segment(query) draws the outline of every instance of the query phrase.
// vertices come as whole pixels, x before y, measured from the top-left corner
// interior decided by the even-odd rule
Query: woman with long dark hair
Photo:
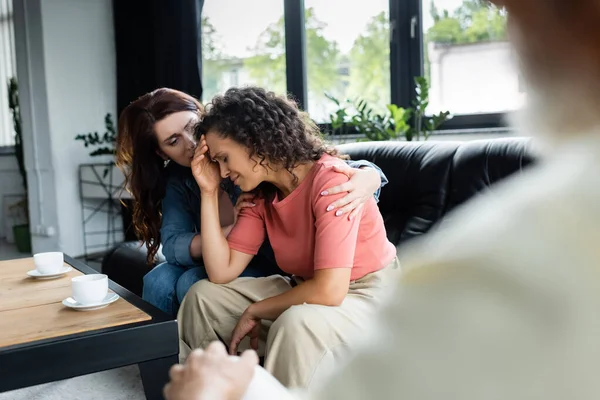
[[[208,278],[201,262],[203,252],[200,230],[200,192],[190,168],[196,144],[193,134],[194,127],[203,117],[204,109],[198,100],[182,92],[166,88],[161,88],[142,96],[126,107],[119,118],[117,144],[117,163],[126,176],[127,186],[133,197],[133,226],[138,237],[144,242],[148,252],[147,263],[153,263],[160,246],[167,261],[152,269],[144,278],[143,299],[172,315],[176,315],[179,305],[190,286],[198,280]],[[346,215],[357,209],[387,182],[377,167],[365,161],[350,162],[354,169],[339,169],[342,173],[352,176],[348,187],[341,188],[349,192],[347,196],[333,205],[336,210]],[[229,179],[222,179],[219,188],[219,223],[223,234],[228,235],[241,208],[253,206],[247,194],[243,194]],[[245,276],[267,276],[280,271],[276,264],[267,240],[259,255],[241,275]],[[341,189],[333,188],[332,195]]]

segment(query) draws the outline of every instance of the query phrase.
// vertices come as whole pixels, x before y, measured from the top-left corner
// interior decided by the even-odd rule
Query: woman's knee
[[[178,280],[185,271],[185,268],[173,264],[163,263],[154,268],[143,277],[143,287],[144,297],[155,295],[164,295],[175,292],[175,287]]]
[[[181,324],[182,323],[195,318],[199,315],[203,317],[207,317],[215,315],[215,303],[221,302],[221,296],[222,292],[218,285],[213,283],[206,279],[197,282],[190,287],[181,304],[178,314],[178,318]]]
[[[177,281],[176,286],[176,293],[179,303],[183,302],[184,297],[192,286],[197,282],[208,278],[205,269],[202,267],[195,267],[184,272]]]
[[[272,325],[269,330],[269,342],[277,335],[282,339],[289,338],[293,344],[294,338],[305,332],[322,331],[325,326],[321,327],[323,321],[318,316],[318,308],[322,306],[308,304],[304,304],[291,307],[279,316]]]
[[[146,274],[143,279],[143,283],[142,298],[146,301],[170,315],[175,315],[178,308],[178,303],[175,297],[175,288],[177,281],[185,269],[176,265],[164,263],[159,265]]]
[[[219,290],[218,285],[211,282],[207,279],[203,279],[193,284],[188,290],[185,297],[185,302],[182,302],[182,305],[187,303],[198,304],[205,304],[211,300],[215,300],[215,297],[218,296]]]

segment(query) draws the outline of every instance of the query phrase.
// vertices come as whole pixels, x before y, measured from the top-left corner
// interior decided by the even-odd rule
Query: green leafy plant
[[[15,144],[14,146],[19,170],[22,180],[25,195],[23,200],[9,206],[9,210],[15,224],[13,227],[13,233],[17,247],[20,252],[26,253],[31,251],[31,241],[29,225],[29,221],[27,176],[25,167],[22,131],[22,124],[18,88],[18,81],[13,77],[8,79],[8,98],[9,108],[12,114]]]
[[[393,132],[392,137],[396,138],[402,135],[406,135],[406,133],[410,128],[408,121],[413,111],[409,109],[405,109],[394,104],[391,104],[386,106],[390,114],[389,120],[393,128]]]
[[[416,90],[416,98],[412,101],[414,118],[413,125],[406,133],[406,138],[409,142],[415,138],[419,141],[422,136],[426,141],[432,132],[436,130],[441,124],[449,118],[450,114],[448,111],[441,112],[430,116],[426,115],[426,110],[429,103],[429,82],[423,77],[415,77]]]
[[[85,148],[91,147],[95,149],[89,153],[90,156],[111,155],[115,155],[116,153],[115,147],[116,139],[116,129],[111,114],[107,113],[105,117],[105,125],[106,131],[101,135],[97,132],[91,132],[84,134],[78,134],[75,138],[75,140],[83,141]]]
[[[337,109],[334,114],[330,114],[330,120],[332,132],[335,135],[341,135],[343,134],[354,133],[349,131],[351,127],[347,122],[350,117],[348,110],[352,105],[349,99],[342,102],[329,93],[325,91],[325,97],[335,103],[337,107]]]
[[[337,135],[351,133],[359,133],[365,135],[364,141],[382,141],[403,138],[408,141],[424,139],[428,139],[431,133],[437,129],[439,125],[449,118],[450,112],[443,112],[430,116],[425,113],[429,102],[429,86],[427,80],[418,76],[415,80],[416,86],[416,97],[412,104],[412,108],[405,109],[394,104],[386,105],[386,113],[378,113],[363,99],[341,101],[326,93],[326,97],[337,105],[337,110],[330,115],[330,119],[332,134]]]
[[[387,105],[387,113],[383,114],[379,114],[374,111],[364,99],[358,99],[353,102],[346,100],[341,102],[329,94],[325,95],[339,107],[334,113],[330,115],[331,128],[334,135],[338,135],[356,133],[365,134],[367,140],[387,140],[394,139],[404,134],[409,127],[407,122],[411,112],[395,105]]]
[[[22,183],[25,191],[27,191],[27,179],[24,160],[24,155],[22,139],[22,123],[21,119],[19,98],[18,91],[18,84],[16,78],[13,77],[8,80],[8,94],[9,108],[11,111],[13,122],[15,146],[15,154],[17,158],[18,167],[22,178]]]

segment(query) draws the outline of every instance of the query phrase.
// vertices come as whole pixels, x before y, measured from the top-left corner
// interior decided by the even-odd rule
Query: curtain
[[[198,98],[202,96],[201,71],[201,12],[204,0],[113,0],[113,10],[116,50],[117,92],[117,101],[118,115],[132,101],[146,93],[160,87],[167,87],[183,91]]]
[[[142,95],[157,88],[167,87],[183,91],[199,99],[202,95],[201,72],[201,12],[204,0],[113,0],[113,13],[116,53],[117,91],[117,111],[119,115],[128,104]],[[131,200],[122,211],[125,241],[136,240],[131,222]]]

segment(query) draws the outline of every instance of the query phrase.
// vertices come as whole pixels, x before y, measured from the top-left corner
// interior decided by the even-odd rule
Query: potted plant
[[[25,196],[21,201],[9,206],[10,214],[14,222],[12,229],[16,246],[18,251],[24,253],[31,253],[31,242],[28,207],[27,184],[27,179],[25,167],[22,137],[22,127],[18,91],[18,84],[16,78],[13,77],[8,80],[8,92],[9,108],[12,114],[15,140],[15,145],[14,145],[19,171],[21,175]]]
[[[120,170],[116,167],[114,160],[116,139],[117,134],[115,125],[111,114],[107,113],[104,118],[105,132],[101,134],[96,131],[76,135],[75,140],[83,142],[85,148],[90,149],[89,156],[103,159],[102,156],[112,156],[106,161],[84,164],[80,165],[79,172],[81,187],[81,194],[83,198],[118,198],[123,196],[123,192],[124,177]]]
[[[426,109],[429,104],[429,84],[426,78],[422,77],[415,77],[416,97],[413,101],[413,107],[412,111],[413,117],[413,126],[406,133],[406,139],[409,141],[413,139],[420,140],[421,136],[425,140],[427,140],[432,132],[436,130],[443,122],[450,118],[450,113],[447,111],[442,112],[428,116],[426,113]]]
[[[105,127],[105,131],[101,136],[97,131],[84,134],[80,134],[76,135],[75,139],[83,142],[85,148],[90,148],[92,149],[89,154],[92,157],[104,156],[107,155],[114,156],[116,153],[115,145],[116,141],[116,129],[111,114],[107,113],[104,119]],[[107,163],[103,163],[105,167],[103,174],[103,178],[107,178],[106,177],[114,165],[114,161],[111,161]]]
[[[385,114],[377,113],[365,100],[359,99],[354,101],[346,100],[342,102],[330,95],[325,95],[338,106],[337,110],[330,115],[332,134],[358,133],[366,135],[363,141],[376,141],[395,140],[403,138],[407,141],[418,140],[427,140],[432,132],[451,116],[448,111],[433,115],[426,115],[426,109],[429,104],[429,86],[427,80],[422,77],[415,78],[417,96],[413,102],[413,107],[405,109],[394,104],[387,105]]]
[[[93,157],[104,155],[110,155],[114,156],[116,153],[115,149],[116,137],[116,129],[111,114],[107,113],[104,118],[106,131],[101,135],[97,132],[91,132],[84,134],[78,134],[75,138],[75,140],[79,140],[84,142],[84,147],[86,148],[90,147],[94,149],[88,154]]]

